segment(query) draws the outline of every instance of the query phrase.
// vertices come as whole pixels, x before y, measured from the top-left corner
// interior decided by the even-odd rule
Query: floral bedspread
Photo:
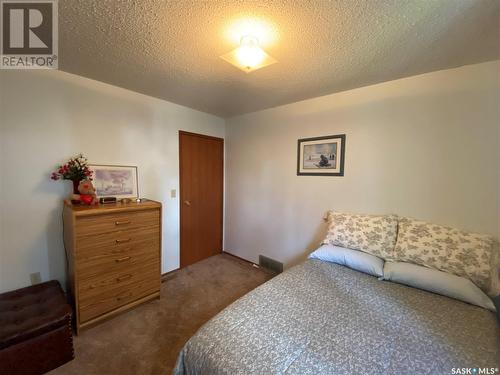
[[[487,310],[446,297],[386,281],[338,265],[317,260],[308,260],[263,284],[225,309],[206,324],[187,342],[179,355],[174,375],[203,374],[315,374],[451,374],[459,368],[500,368],[500,330],[494,314]]]

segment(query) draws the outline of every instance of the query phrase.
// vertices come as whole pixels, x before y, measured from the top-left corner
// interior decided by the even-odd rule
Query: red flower
[[[80,154],[75,158],[70,158],[66,164],[60,165],[57,167],[56,171],[52,173],[50,178],[53,180],[68,180],[77,181],[89,179],[93,172],[89,169],[87,163],[87,159]]]

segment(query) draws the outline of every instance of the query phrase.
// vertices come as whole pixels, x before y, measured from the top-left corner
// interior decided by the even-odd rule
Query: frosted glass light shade
[[[274,58],[269,55],[260,47],[256,38],[251,36],[246,36],[241,39],[240,46],[234,50],[224,55],[220,56],[221,58],[247,73],[278,62]]]

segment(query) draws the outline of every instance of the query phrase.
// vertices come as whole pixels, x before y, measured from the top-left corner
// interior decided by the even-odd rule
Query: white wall
[[[407,78],[300,102],[233,118],[226,122],[226,209],[225,250],[249,260],[256,261],[261,253],[291,265],[315,248],[324,235],[326,228],[321,219],[327,209],[366,213],[393,213],[410,216],[474,231],[489,233],[500,238],[500,110],[500,60]],[[296,176],[297,139],[343,133],[347,134],[345,177]]]
[[[261,253],[290,264],[300,259],[320,241],[326,229],[320,218],[328,208],[355,212],[382,213],[392,212],[500,236],[500,60],[403,79],[305,101],[229,119],[225,127],[222,119],[140,94],[58,71],[0,71],[0,292],[28,285],[30,273],[41,271],[43,280],[65,278],[61,220],[62,201],[70,192],[70,182],[50,182],[49,175],[54,166],[78,152],[84,152],[94,163],[139,165],[140,195],[164,202],[163,252],[163,272],[177,268],[179,263],[179,200],[170,198],[170,189],[178,189],[178,129],[223,137],[226,126],[226,199],[225,250],[255,262]],[[345,177],[296,176],[296,139],[339,133],[347,133]]]
[[[65,259],[63,250],[61,217],[62,201],[71,191],[70,182],[54,182],[49,179],[50,172],[59,163],[79,152],[84,153],[91,162],[105,164],[138,165],[140,195],[163,202],[164,211],[162,272],[166,272],[179,266],[179,200],[170,198],[170,189],[179,189],[178,162],[178,129],[223,137],[225,124],[223,119],[164,101],[98,82],[58,71],[0,71],[0,269],[0,291],[9,290],[30,284],[29,274],[40,271],[43,280],[54,279],[64,280]]]

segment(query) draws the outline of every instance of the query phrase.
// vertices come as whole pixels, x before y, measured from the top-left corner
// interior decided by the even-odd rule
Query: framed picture
[[[130,198],[138,198],[138,181],[137,166],[131,166],[99,165],[89,165],[89,167],[93,172],[94,185],[97,197],[116,197],[117,199]]]
[[[300,139],[298,141],[297,175],[302,175],[311,176],[315,175],[330,176],[344,176],[344,170],[345,142],[346,137],[344,133],[341,135],[337,135]]]

